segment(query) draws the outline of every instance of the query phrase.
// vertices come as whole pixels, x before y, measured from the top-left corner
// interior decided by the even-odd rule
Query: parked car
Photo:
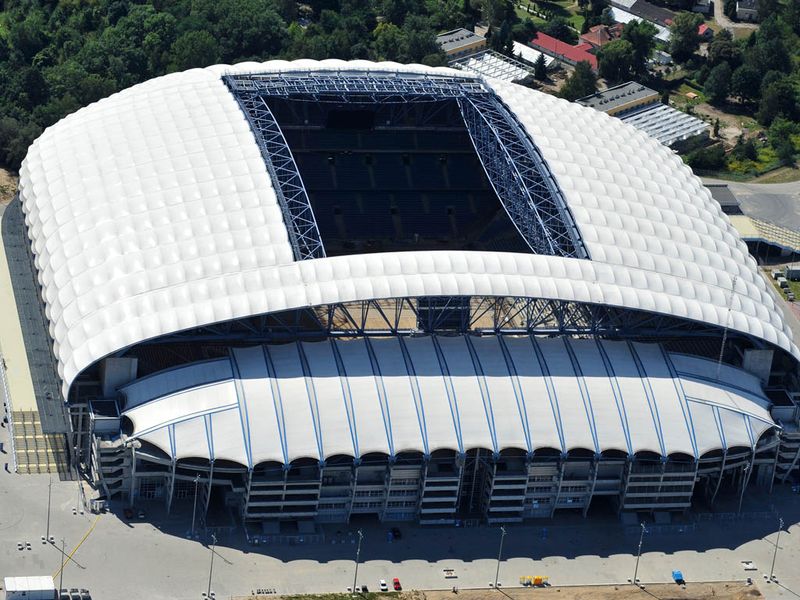
[[[386,581],[386,580],[381,579],[379,583],[380,591],[386,592],[387,590],[388,592],[388,585]]]
[[[145,517],[145,512],[144,510],[140,510],[138,513],[138,518],[140,519],[144,519]]]
[[[402,589],[399,578],[395,577],[394,579],[393,577],[393,589],[396,591],[401,591]]]

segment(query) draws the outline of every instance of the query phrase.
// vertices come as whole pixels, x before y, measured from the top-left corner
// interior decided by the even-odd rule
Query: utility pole
[[[196,507],[198,488],[199,474],[197,474],[194,481],[195,485],[193,511],[192,517],[191,536],[194,540],[195,530],[195,523]]]
[[[61,567],[59,573],[59,597],[60,599],[61,589],[63,589],[63,574],[65,563],[64,564],[65,550],[65,542],[63,537],[61,540],[62,544],[61,545]]]
[[[641,529],[640,538],[638,546],[636,562],[634,574],[632,582],[634,585],[638,585],[638,578],[637,580],[639,562],[643,543],[643,537],[646,531],[645,524],[641,522]]]
[[[502,554],[504,539],[507,532],[504,526],[500,527],[501,532],[501,536],[498,555],[496,571],[494,582],[494,587],[497,588],[498,584],[499,573],[500,565]]]
[[[357,530],[358,538],[358,542],[355,563],[355,568],[353,584],[352,590],[354,595],[356,592],[356,587],[357,577],[360,555],[361,545],[363,537],[363,533],[362,529]]]
[[[45,538],[48,543],[51,535],[49,533],[50,529],[50,523],[51,501],[52,475],[50,476],[48,487],[48,500],[47,517],[46,534]]]
[[[771,566],[770,571],[770,581],[775,580],[774,572],[774,568],[778,550],[779,539],[782,528],[784,524],[783,519],[779,517],[779,527],[776,538],[774,552]]]
[[[212,540],[211,555],[210,568],[209,572],[208,585],[206,596],[207,598],[211,598],[211,587],[213,568],[214,557],[215,551],[216,537],[213,533],[211,536]]]

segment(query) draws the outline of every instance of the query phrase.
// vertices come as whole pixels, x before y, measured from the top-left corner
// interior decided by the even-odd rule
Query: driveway
[[[752,23],[737,23],[728,18],[724,13],[724,0],[714,0],[714,17],[717,24],[733,33],[735,29],[744,30],[754,30],[758,28],[758,24]]]

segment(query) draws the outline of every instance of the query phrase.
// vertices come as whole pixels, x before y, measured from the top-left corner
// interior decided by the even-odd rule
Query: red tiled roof
[[[598,25],[591,27],[587,33],[581,35],[580,39],[594,46],[599,47],[620,37],[623,28],[623,24],[615,24],[611,26],[603,25]]]
[[[564,57],[569,61],[576,62],[585,61],[589,62],[593,69],[597,69],[597,57],[589,52],[593,47],[588,43],[584,43],[574,46],[543,33],[538,33],[530,42],[535,48],[537,46],[549,54],[559,57]]]

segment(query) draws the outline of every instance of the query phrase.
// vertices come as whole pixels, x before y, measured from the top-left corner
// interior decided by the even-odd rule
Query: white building
[[[609,501],[619,510],[685,510],[698,489],[713,499],[720,493],[789,476],[798,452],[777,425],[766,385],[786,390],[780,418],[797,418],[792,389],[799,352],[776,299],[726,215],[682,160],[646,134],[601,113],[511,83],[418,65],[310,60],[216,66],[156,78],[87,107],[51,127],[34,143],[22,167],[19,190],[63,387],[71,411],[77,459],[110,497],[162,497],[169,507],[201,478],[203,511],[218,491],[244,518],[345,521],[354,514],[446,524],[471,514],[493,522],[510,522]]]
[[[5,577],[3,586],[5,590],[5,596],[6,600],[54,600],[56,597],[56,589],[54,585],[53,578],[49,576],[20,576],[16,577]]]

